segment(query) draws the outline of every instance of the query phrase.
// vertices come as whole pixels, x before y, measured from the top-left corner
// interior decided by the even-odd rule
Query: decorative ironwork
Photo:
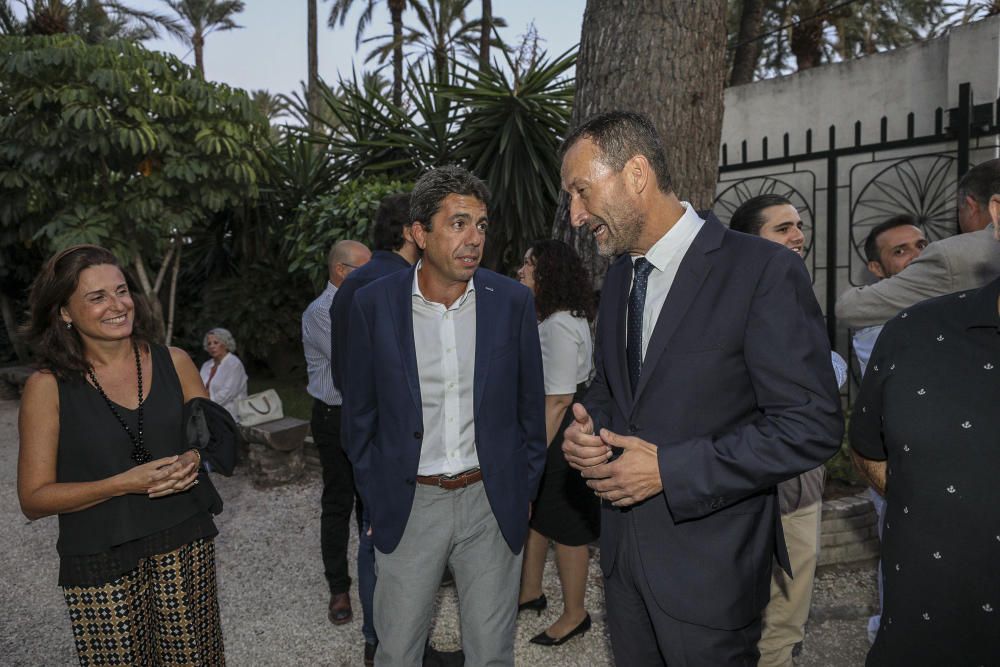
[[[852,267],[856,259],[866,265],[864,249],[865,240],[872,228],[891,217],[904,214],[912,216],[931,242],[953,235],[957,230],[955,198],[955,178],[956,157],[945,152],[904,158],[879,161],[857,165],[851,169],[851,195],[863,183],[856,198],[852,197],[849,226],[852,251],[849,262]]]
[[[717,193],[712,210],[727,226],[731,216],[740,205],[753,197],[764,194],[775,194],[787,198],[797,210],[802,220],[805,239],[805,258],[811,258],[810,264],[815,268],[815,258],[812,254],[814,243],[814,216],[815,176],[807,170],[750,177],[731,181],[721,181],[717,187]],[[799,183],[800,188],[788,181],[793,179],[799,181],[809,181]],[[801,191],[800,186],[810,192],[808,196]]]

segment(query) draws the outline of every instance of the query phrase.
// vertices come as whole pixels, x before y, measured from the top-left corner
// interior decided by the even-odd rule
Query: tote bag
[[[275,389],[269,389],[262,392],[253,394],[244,399],[237,400],[237,420],[241,426],[250,426],[273,421],[283,418],[282,403]]]

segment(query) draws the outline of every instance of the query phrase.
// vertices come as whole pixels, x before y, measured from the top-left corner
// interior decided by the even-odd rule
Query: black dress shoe
[[[542,593],[538,598],[521,603],[518,606],[518,614],[525,610],[535,610],[539,616],[547,607],[547,601],[546,596]]]
[[[582,622],[563,637],[557,639],[550,636],[544,631],[531,639],[530,642],[536,644],[544,646],[559,646],[575,636],[583,634],[591,628],[591,618],[588,613]]]
[[[353,617],[349,593],[340,593],[331,595],[328,612],[328,617],[331,622],[336,625],[340,625],[345,624],[351,621]]]

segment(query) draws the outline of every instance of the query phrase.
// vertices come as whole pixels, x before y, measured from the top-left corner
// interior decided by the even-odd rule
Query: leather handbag
[[[281,400],[274,388],[261,392],[253,394],[244,399],[238,400],[236,404],[238,423],[242,426],[252,426],[277,420],[284,417]]]

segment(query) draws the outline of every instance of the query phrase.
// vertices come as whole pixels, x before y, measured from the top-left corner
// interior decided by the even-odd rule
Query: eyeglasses
[[[352,270],[359,268],[359,265],[355,265],[344,262],[340,262],[341,265],[347,267]]]

